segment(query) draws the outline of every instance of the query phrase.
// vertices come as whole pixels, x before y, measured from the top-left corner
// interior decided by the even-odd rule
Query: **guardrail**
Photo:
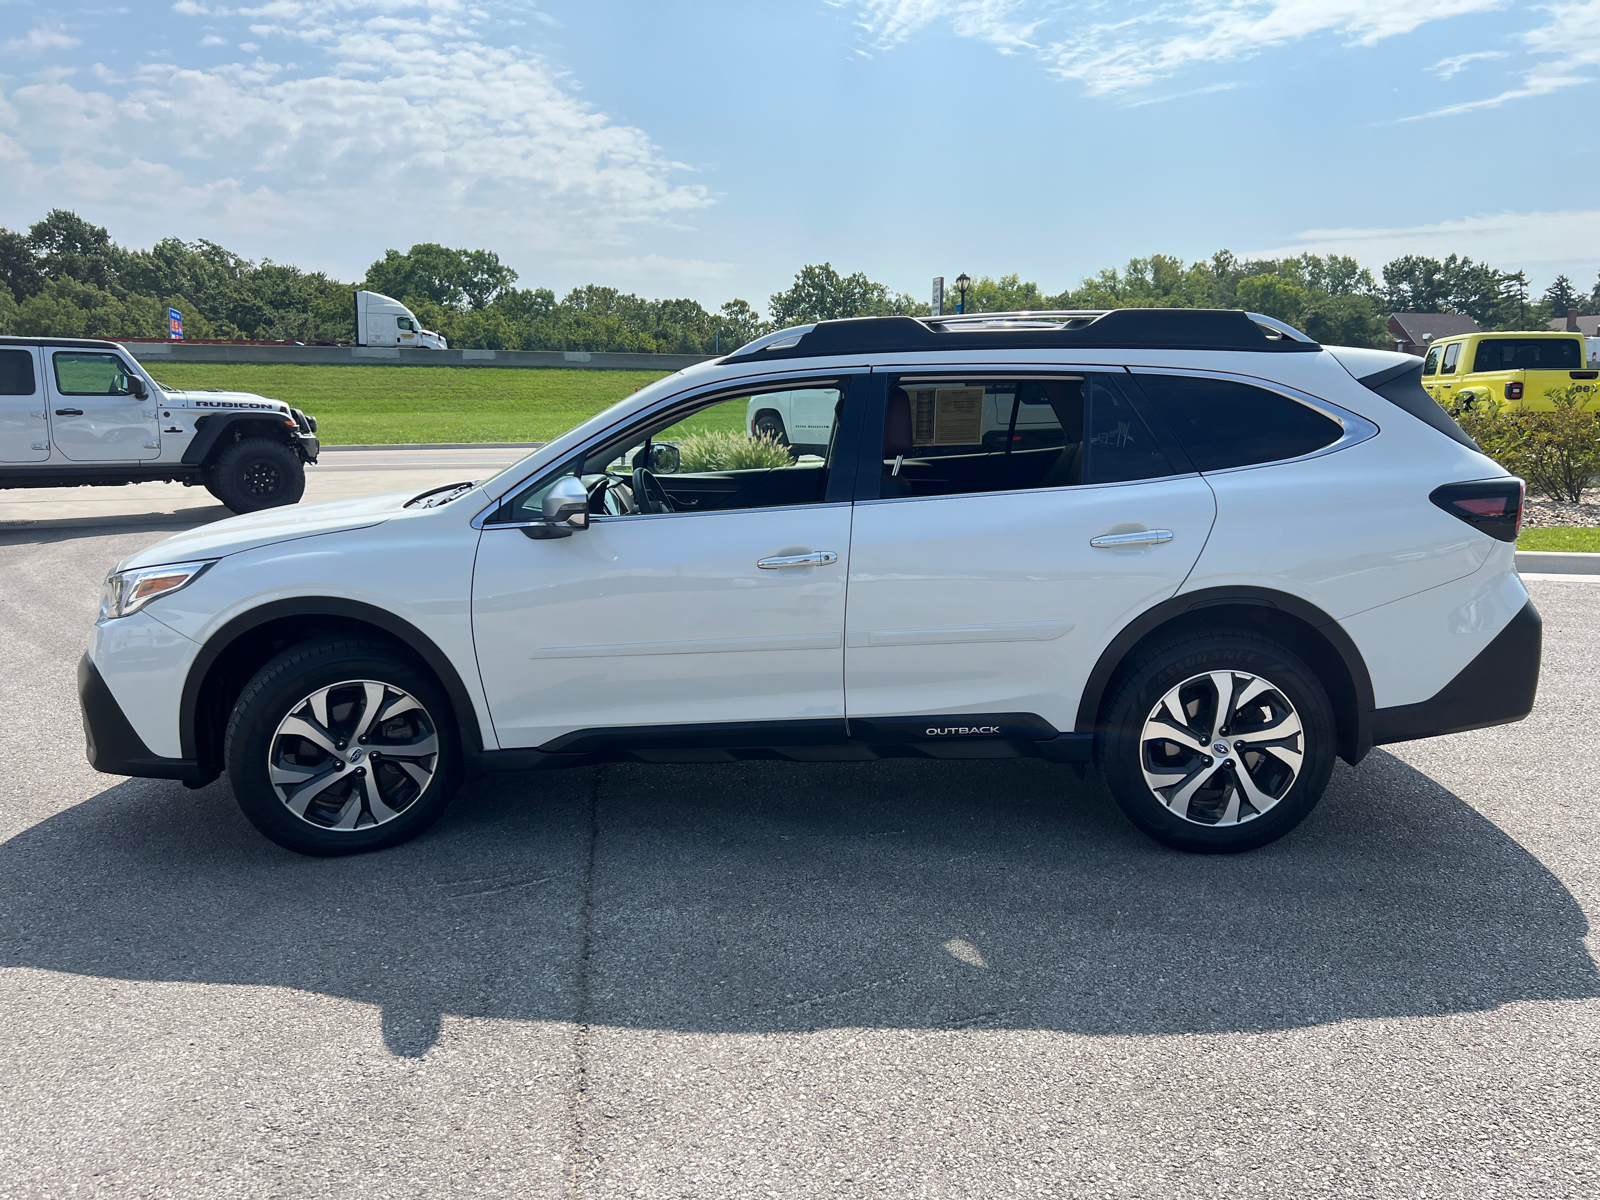
[[[220,345],[173,342],[127,342],[126,347],[139,361],[154,366],[164,362],[195,363],[247,363],[293,365],[386,365],[506,368],[570,368],[600,370],[658,370],[669,373],[717,357],[709,355],[588,352],[575,351],[427,350],[393,347]]]

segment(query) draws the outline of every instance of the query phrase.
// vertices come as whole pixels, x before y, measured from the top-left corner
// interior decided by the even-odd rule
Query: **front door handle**
[[[1109,548],[1163,544],[1172,540],[1174,536],[1173,531],[1162,529],[1152,529],[1125,533],[1101,535],[1090,540],[1090,546],[1097,548]]]
[[[57,416],[74,416],[83,415],[83,410],[76,408],[62,408],[53,410]]]
[[[812,553],[775,556],[758,560],[756,565],[762,569],[777,569],[789,567],[808,567],[831,564],[837,561],[838,555],[833,552],[810,552]]]

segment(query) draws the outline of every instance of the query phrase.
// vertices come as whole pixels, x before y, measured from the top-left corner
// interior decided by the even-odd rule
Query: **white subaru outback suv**
[[[226,771],[246,816],[272,840],[323,856],[394,845],[423,831],[474,773],[599,763],[1035,756],[1081,769],[1094,762],[1131,821],[1160,842],[1191,851],[1244,851],[1289,832],[1320,798],[1336,755],[1357,764],[1374,745],[1516,721],[1532,708],[1540,661],[1540,620],[1513,566],[1524,488],[1476,448],[1420,387],[1420,359],[1382,351],[1324,348],[1271,319],[1235,311],[1123,310],[1108,312],[843,320],[786,330],[649,386],[492,478],[437,490],[251,514],[178,535],[126,559],[112,572],[79,679],[90,761],[102,771],[206,783]],[[751,469],[690,470],[675,441],[703,430],[743,430],[763,394],[828,391],[836,413],[824,453]]]

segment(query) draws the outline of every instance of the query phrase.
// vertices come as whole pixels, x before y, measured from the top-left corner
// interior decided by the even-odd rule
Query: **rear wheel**
[[[780,415],[772,410],[764,410],[756,415],[753,427],[754,436],[767,438],[781,446],[786,446],[790,444],[784,424]]]
[[[265,835],[286,848],[309,855],[334,856],[384,848],[414,838],[436,821],[459,786],[460,758],[448,704],[430,673],[404,655],[380,643],[329,640],[293,647],[267,664],[246,686],[234,708],[226,733],[225,758],[236,799],[247,818]]]
[[[205,487],[220,501],[235,513],[240,514],[297,503],[303,495],[305,484],[304,465],[297,453],[287,445],[262,438],[246,438],[224,449],[217,457],[206,474]]]
[[[1107,705],[1105,735],[1099,740],[1098,757],[1112,794],[1129,819],[1155,840],[1185,851],[1223,853],[1253,849],[1283,836],[1304,819],[1320,798],[1332,769],[1336,737],[1331,705],[1319,680],[1295,654],[1270,640],[1246,633],[1218,632],[1173,642],[1152,651],[1126,673]]]

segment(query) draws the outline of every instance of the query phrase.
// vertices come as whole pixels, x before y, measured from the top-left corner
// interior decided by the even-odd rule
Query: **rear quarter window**
[[[1202,472],[1280,461],[1312,453],[1337,441],[1344,433],[1343,427],[1325,414],[1282,394],[1235,381],[1181,376],[1139,374],[1137,382],[1190,457],[1196,469]]]
[[[32,396],[36,390],[33,355],[27,350],[0,350],[0,395],[13,396]]]

